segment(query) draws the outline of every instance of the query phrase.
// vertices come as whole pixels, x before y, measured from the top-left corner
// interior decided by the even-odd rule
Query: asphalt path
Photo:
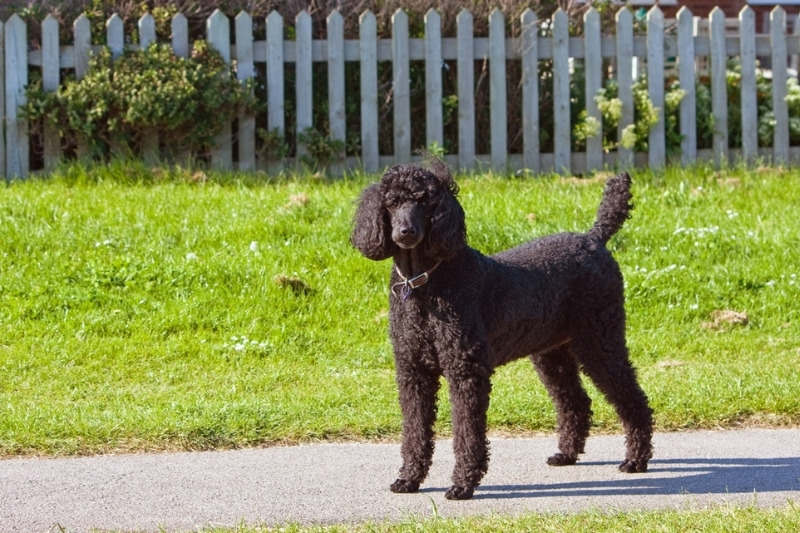
[[[431,474],[418,494],[396,495],[387,490],[399,466],[399,444],[336,443],[207,452],[109,455],[53,459],[28,458],[0,460],[0,532],[27,532],[108,530],[129,531],[191,531],[212,526],[342,523],[440,516],[449,517],[478,514],[599,510],[692,509],[726,504],[777,507],[800,501],[800,429],[749,429],[745,430],[660,433],[654,437],[655,455],[646,474],[622,474],[615,468],[624,455],[622,435],[591,436],[579,464],[568,467],[548,467],[544,460],[555,451],[556,436],[525,438],[492,438],[490,470],[471,501],[450,502],[444,498],[453,462],[449,439],[438,441]]]

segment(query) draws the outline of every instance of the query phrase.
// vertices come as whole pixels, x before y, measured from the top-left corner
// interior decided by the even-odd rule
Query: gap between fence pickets
[[[490,14],[489,37],[473,37],[472,16],[467,9],[459,13],[457,36],[442,38],[438,13],[428,12],[425,38],[409,39],[407,15],[401,9],[393,16],[391,39],[376,39],[374,15],[368,12],[361,16],[361,39],[343,39],[343,17],[336,11],[328,16],[329,40],[311,40],[309,13],[301,12],[296,19],[297,41],[284,40],[282,16],[273,12],[268,16],[266,40],[254,40],[247,12],[236,16],[234,45],[230,45],[230,19],[218,10],[207,20],[207,39],[226,59],[238,65],[237,78],[243,81],[255,74],[254,64],[267,63],[268,125],[282,133],[285,116],[285,97],[298,99],[297,132],[311,126],[311,64],[325,61],[328,66],[331,138],[346,139],[344,62],[360,60],[362,79],[377,81],[376,65],[380,60],[395,63],[394,156],[377,154],[377,130],[371,120],[363,120],[361,134],[362,153],[339,164],[341,170],[364,163],[369,169],[413,159],[410,143],[412,128],[421,128],[421,121],[411,121],[407,87],[409,61],[457,62],[466,72],[475,61],[488,60],[492,109],[489,136],[490,155],[475,154],[474,77],[459,80],[459,153],[450,158],[458,167],[508,169],[519,167],[566,172],[586,172],[603,165],[629,163],[626,152],[598,154],[598,142],[590,142],[586,152],[571,153],[568,89],[573,61],[584,60],[595,69],[611,60],[615,75],[636,77],[646,70],[651,78],[670,69],[668,57],[679,65],[687,52],[696,68],[679,70],[682,87],[692,87],[705,58],[739,56],[751,67],[743,75],[743,120],[753,121],[755,58],[767,58],[775,65],[787,61],[787,68],[773,69],[773,79],[785,85],[788,68],[798,65],[799,45],[797,16],[777,7],[770,13],[770,34],[754,35],[753,10],[748,6],[735,18],[728,18],[716,7],[707,19],[694,18],[686,7],[680,8],[677,21],[665,21],[658,6],[647,13],[645,34],[633,35],[628,9],[617,13],[617,34],[598,37],[600,18],[592,7],[587,13],[585,36],[569,37],[562,29],[567,14],[560,9],[553,15],[553,37],[537,36],[541,22],[530,10],[522,15],[523,25],[536,25],[536,30],[519,37],[505,36],[505,16],[497,9]],[[47,91],[58,87],[61,69],[74,69],[78,79],[87,73],[89,55],[100,47],[91,45],[91,23],[83,14],[73,24],[74,44],[58,45],[58,23],[49,15],[42,24],[42,48],[28,52],[26,26],[15,14],[1,28],[3,51],[1,88],[4,104],[5,143],[0,143],[0,170],[8,178],[27,176],[30,166],[28,125],[18,110],[24,104],[29,67],[42,67]],[[508,136],[506,118],[506,74],[505,61],[525,59],[532,49],[537,59],[554,59],[553,75],[557,84],[552,112],[559,117],[552,155],[532,152],[538,143],[524,141],[525,154],[507,154]],[[783,86],[774,92],[775,138],[771,151],[755,146],[751,132],[740,150],[728,150],[725,132],[718,132],[709,158],[719,165],[766,156],[777,162],[797,160],[797,149],[788,146],[788,117]],[[141,43],[124,43],[123,24],[116,14],[107,23],[107,41],[116,57],[125,49],[137,49],[156,40],[153,15],[145,14],[138,22]],[[255,134],[254,117],[240,116],[238,167],[254,168]],[[219,168],[233,168],[233,132],[228,124],[218,136],[211,163]],[[715,122],[723,125],[727,119],[727,96],[719,68],[711,72]],[[667,162],[661,122],[651,133],[646,165],[661,166]],[[441,106],[441,69],[428,68],[426,79],[426,108]],[[178,14],[173,20],[173,47],[180,56],[188,53],[188,34],[185,16]],[[283,64],[293,64],[304,83],[294,96],[283,94]],[[427,142],[443,145],[441,113],[426,113]],[[59,144],[52,131],[45,131],[45,165],[50,168],[58,158]],[[361,101],[361,117],[378,117],[377,94],[370,90]],[[681,21],[692,18],[691,47],[685,47]],[[663,110],[663,87],[650,86],[653,103]],[[681,121],[681,135],[696,140],[692,121]],[[596,72],[586,79],[587,91],[597,91]],[[631,95],[620,90],[624,110],[632,109]],[[708,151],[688,149],[689,156],[703,159]],[[151,143],[143,156],[157,156],[157,144]],[[539,134],[529,123],[522,128],[525,136]],[[590,117],[601,118],[596,106],[586,105]],[[523,90],[533,91],[535,83],[522,79]],[[624,114],[621,130],[632,121],[630,113]],[[530,109],[531,94],[522,94]],[[753,132],[749,121],[742,130]],[[641,154],[632,163],[642,164]],[[786,30],[791,19],[792,34]],[[742,24],[748,31],[737,32]]]

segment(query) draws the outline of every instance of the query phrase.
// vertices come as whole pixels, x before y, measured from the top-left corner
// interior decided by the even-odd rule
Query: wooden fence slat
[[[188,20],[183,14],[179,13],[172,18],[171,25],[172,36],[171,41],[173,52],[179,57],[188,58],[190,55],[189,36],[188,29]]]
[[[633,165],[633,150],[625,147],[621,143],[625,130],[633,124],[634,114],[634,109],[632,89],[633,73],[633,66],[632,62],[634,42],[633,25],[633,15],[628,9],[621,9],[616,16],[616,60],[618,95],[621,105],[621,116],[619,120],[617,133],[619,144],[617,151],[617,164],[621,169]]]
[[[442,56],[442,44],[441,17],[437,11],[430,9],[425,16],[425,56],[426,116],[426,148],[431,148],[435,143],[440,149],[444,146],[442,101],[443,97],[442,78],[443,61]]]
[[[155,164],[159,158],[159,136],[157,131],[153,130],[144,133],[140,140],[141,144],[142,158],[146,164]],[[156,37],[155,20],[150,13],[146,13],[138,20],[139,40],[140,51],[145,51],[151,44],[156,42]]]
[[[271,11],[266,20],[267,70],[266,86],[267,90],[267,129],[271,132],[275,132],[282,137],[285,132],[285,99],[283,39],[283,17],[276,11]]]
[[[113,60],[119,57],[123,54],[125,45],[124,28],[123,20],[117,14],[113,14],[106,22],[106,41]]]
[[[458,49],[457,53],[458,121],[458,143],[459,147],[458,158],[460,168],[464,170],[470,170],[474,168],[475,162],[475,130],[474,67],[474,51],[473,16],[468,10],[462,9],[457,16],[457,35]]]
[[[59,25],[57,19],[49,14],[42,23],[42,89],[47,92],[53,92],[58,90],[60,83],[60,60]],[[45,120],[43,126],[43,157],[45,170],[52,170],[61,157],[60,139],[57,129],[53,127],[49,121]]]
[[[539,86],[538,63],[539,52],[538,39],[538,16],[528,7],[521,16],[520,52],[522,64],[522,101],[523,147],[523,161],[524,167],[536,173],[539,171]]]
[[[344,53],[344,20],[339,11],[333,11],[327,19],[328,65],[330,137],[335,140],[346,141],[345,89],[345,81],[344,70],[345,66]]]
[[[587,117],[594,118],[600,126],[598,134],[586,139],[586,171],[603,168],[603,150],[602,117],[595,98],[602,87],[603,62],[601,52],[601,20],[597,9],[591,8],[584,14],[585,72],[586,109]]]
[[[713,157],[715,165],[719,167],[728,164],[728,138],[727,93],[727,58],[725,44],[725,19],[723,11],[716,6],[709,15],[709,29],[711,48],[710,69],[712,104],[712,113],[714,122],[713,143]]]
[[[255,76],[255,72],[253,56],[253,27],[252,18],[246,11],[241,11],[235,18],[235,31],[236,69],[237,80],[245,84]],[[252,170],[256,168],[255,145],[256,127],[255,117],[250,113],[239,112],[237,117],[238,129],[238,170]]]
[[[379,169],[378,106],[377,49],[377,23],[375,15],[370,11],[365,11],[360,18],[360,78],[361,100],[360,104],[361,116],[362,165],[366,172],[375,172]]]
[[[217,8],[206,21],[206,32],[209,45],[218,51],[226,63],[230,64],[231,58],[230,33],[229,19]],[[230,122],[226,122],[215,138],[215,145],[211,152],[211,165],[217,168],[229,170],[233,168],[232,139],[232,127]]]
[[[6,135],[5,104],[5,85],[6,81],[5,74],[5,62],[3,58],[5,57],[5,24],[0,20],[0,177],[6,177],[6,143],[7,139]]]
[[[408,162],[411,156],[411,127],[410,104],[410,72],[408,20],[407,14],[399,8],[392,17],[392,94],[394,126],[394,161],[396,165]]]
[[[296,16],[295,25],[296,58],[295,66],[296,86],[295,90],[296,96],[296,118],[297,156],[301,159],[309,154],[304,144],[299,141],[299,137],[309,128],[313,127],[313,70],[312,49],[313,39],[312,20],[310,14],[304,9]]]
[[[22,18],[15,14],[8,19],[5,25],[4,45],[5,49],[5,103],[6,115],[5,119],[7,148],[6,153],[6,177],[11,178],[23,178],[27,176],[29,171],[29,145],[27,120],[20,113],[20,108],[26,104],[26,91],[28,79],[27,50],[28,46],[26,25]]]
[[[647,76],[649,96],[653,104],[658,110],[658,122],[650,128],[648,139],[648,163],[651,168],[662,168],[666,163],[665,106],[664,73],[664,18],[663,13],[656,5],[647,14]]]
[[[554,172],[569,174],[571,170],[571,135],[570,102],[569,45],[568,20],[566,12],[560,8],[553,14],[553,77],[554,131]]]
[[[776,164],[786,163],[789,159],[789,138],[787,92],[787,71],[786,12],[779,6],[770,11],[770,38],[772,46],[772,100],[775,123],[773,141],[773,159]]]
[[[90,21],[85,14],[81,14],[73,23],[74,46],[73,45],[74,61],[74,71],[76,79],[80,80],[85,77],[89,69],[89,60],[91,52],[91,25]],[[76,142],[76,153],[79,159],[89,157],[89,148],[85,141],[78,139]]]
[[[758,155],[758,128],[754,125],[758,124],[758,115],[756,77],[756,25],[755,12],[751,7],[745,6],[739,14],[740,26],[740,54],[741,76],[741,115],[742,137],[742,159],[749,164],[753,164]]]
[[[489,52],[490,118],[490,138],[491,166],[498,171],[505,171],[507,164],[507,104],[505,30],[505,17],[499,9],[495,8],[489,16]]]
[[[695,48],[693,15],[687,7],[683,5],[677,13],[678,29],[677,27],[679,83],[682,89],[686,91],[679,108],[679,117],[681,138],[681,164],[685,166],[693,163],[697,156],[696,110],[695,73]]]

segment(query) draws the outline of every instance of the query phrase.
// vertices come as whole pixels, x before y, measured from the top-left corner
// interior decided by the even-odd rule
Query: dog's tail
[[[616,233],[621,229],[633,206],[630,202],[632,195],[630,191],[631,179],[629,175],[623,172],[607,181],[601,203],[598,209],[596,221],[589,232],[589,236],[605,244]]]

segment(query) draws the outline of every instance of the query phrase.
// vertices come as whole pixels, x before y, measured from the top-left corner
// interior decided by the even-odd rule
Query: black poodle
[[[554,402],[558,418],[559,452],[548,459],[548,465],[573,465],[584,450],[591,419],[590,399],[580,382],[579,369],[589,376],[618,412],[626,434],[626,457],[619,467],[622,472],[645,472],[652,453],[652,411],[636,377],[626,348],[623,279],[618,265],[605,245],[621,227],[631,208],[630,177],[624,173],[608,180],[593,228],[583,234],[563,233],[540,238],[488,257],[467,245],[464,212],[457,199],[458,188],[444,163],[433,161],[425,168],[409,165],[391,167],[379,182],[366,187],[359,200],[351,242],[365,257],[375,260],[393,258],[389,317],[403,421],[402,467],[390,490],[399,493],[417,492],[432,463],[437,392],[442,374],[448,382],[452,409],[453,443],[456,462],[447,499],[469,499],[488,469],[487,413],[493,370],[498,366],[528,355]]]

